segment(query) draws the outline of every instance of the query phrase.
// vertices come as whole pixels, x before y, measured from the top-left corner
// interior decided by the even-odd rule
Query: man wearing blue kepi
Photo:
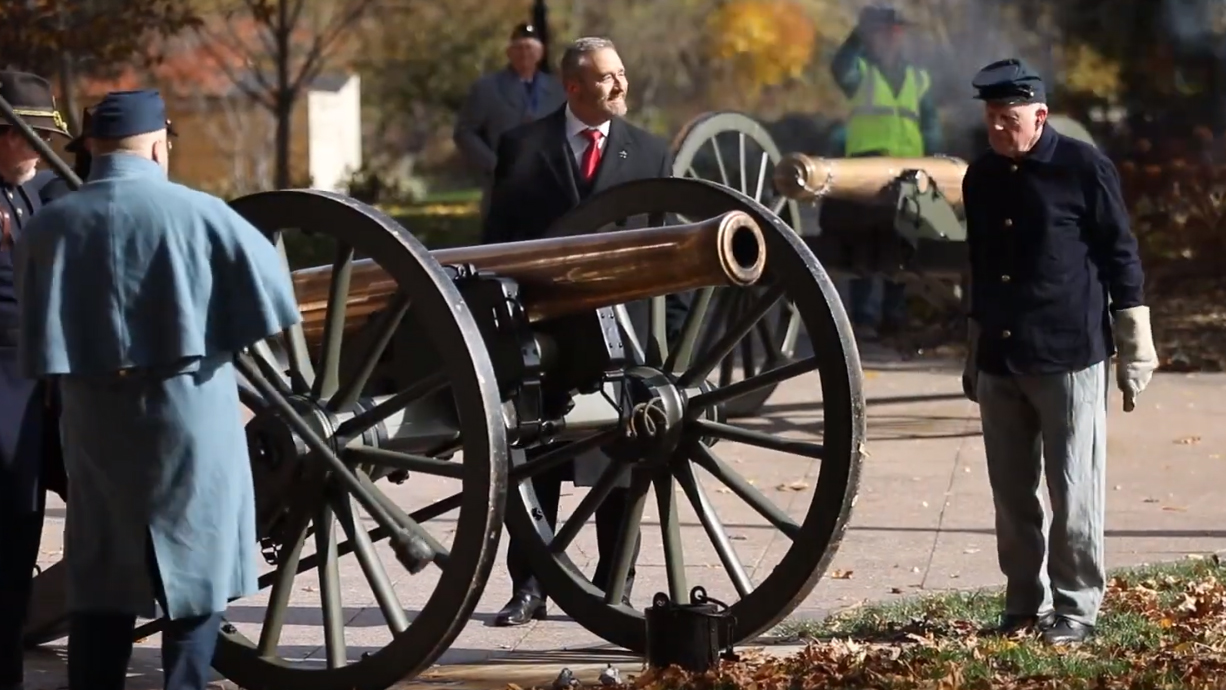
[[[0,118],[0,690],[18,690],[24,685],[22,636],[43,527],[47,476],[44,468],[59,467],[54,414],[47,408],[48,390],[42,382],[22,376],[18,355],[19,311],[12,250],[14,240],[23,237],[34,216],[42,211],[47,183],[55,177],[53,173],[37,171],[39,155],[17,129]],[[0,70],[0,95],[39,136],[49,143],[53,136],[70,137],[54,102],[50,83],[34,74]]]
[[[1111,354],[1118,352],[1116,375],[1125,413],[1131,411],[1157,366],[1148,307],[1144,305],[1142,268],[1114,164],[1093,146],[1061,134],[1048,125],[1044,84],[1021,60],[1009,59],[990,64],[973,77],[978,99],[983,100],[991,150],[971,163],[962,182],[971,273],[970,347],[963,378],[964,392],[980,407],[989,481],[994,499],[999,564],[1007,579],[1002,633],[1038,626],[1047,642],[1059,645],[1082,642],[1093,632],[1104,593],[1104,523],[1107,402]],[[1050,534],[1045,540],[1040,483],[1045,470],[1052,511]]]
[[[165,687],[183,690],[204,689],[222,616],[230,600],[257,592],[257,562],[253,487],[232,359],[235,352],[300,321],[292,284],[272,243],[221,200],[169,181],[165,106],[157,91],[109,93],[94,109],[90,134],[93,163],[85,186],[43,209],[17,249],[21,305],[21,357],[27,376],[58,378],[62,396],[61,432],[69,481],[64,548],[69,580],[68,674],[70,690],[120,690],[124,685],[136,616],[152,617],[158,600],[168,620],[161,634]]]

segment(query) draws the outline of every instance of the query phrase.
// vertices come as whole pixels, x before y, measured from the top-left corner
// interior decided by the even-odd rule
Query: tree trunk
[[[291,133],[294,99],[288,90],[277,94],[277,100],[275,146],[275,185],[277,189],[285,189],[294,185],[291,176]]]
[[[79,108],[75,88],[76,81],[75,74],[75,59],[71,52],[63,49],[60,53],[60,63],[59,76],[63,101],[60,108],[64,113],[69,131],[74,134],[80,134],[83,124],[80,120]]]
[[[292,114],[296,94],[292,92],[290,77],[290,30],[288,11],[288,0],[279,0],[276,39],[277,87],[275,97],[276,136],[275,147],[275,184],[277,189],[286,189],[292,185],[290,165]]]

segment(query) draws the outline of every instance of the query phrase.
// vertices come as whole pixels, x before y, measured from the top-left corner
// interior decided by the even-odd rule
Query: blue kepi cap
[[[102,139],[120,139],[165,129],[167,124],[165,103],[157,90],[138,90],[132,91],[111,92],[94,108],[90,129],[92,137]]]
[[[974,76],[972,83],[977,99],[1008,104],[1024,104],[1045,102],[1046,96],[1044,84],[1040,76],[1022,60],[1014,58],[998,61],[987,65]]]

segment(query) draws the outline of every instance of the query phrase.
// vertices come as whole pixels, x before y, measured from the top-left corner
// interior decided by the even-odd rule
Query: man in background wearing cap
[[[166,107],[156,90],[110,93],[94,109],[89,136],[93,158],[88,184],[43,209],[17,248],[21,295],[21,360],[26,376],[57,378],[61,393],[63,450],[70,480],[65,539],[69,614],[68,670],[70,690],[118,690],[124,686],[136,616],[154,617],[156,598],[168,619],[161,633],[165,687],[183,690],[205,688],[222,615],[229,601],[258,591],[254,495],[233,361],[235,353],[300,321],[292,285],[273,243],[220,199],[169,181]]]
[[[42,206],[42,188],[55,174],[37,171],[39,155],[17,129],[0,118],[0,690],[20,688],[23,682],[23,648],[21,640],[42,532],[45,502],[44,466],[60,462],[44,456],[58,448],[47,442],[55,436],[55,421],[47,406],[47,384],[22,375],[18,355],[19,310],[12,247],[27,231],[33,216]],[[0,93],[18,116],[48,143],[56,136],[69,136],[55,105],[49,82],[33,74],[0,70]]]
[[[1115,165],[1093,146],[1056,132],[1046,121],[1048,112],[1043,81],[1022,61],[1010,59],[990,64],[973,77],[978,99],[983,100],[991,150],[969,164],[963,183],[971,271],[970,346],[963,379],[965,394],[980,406],[989,480],[994,497],[999,564],[1008,581],[1002,633],[1037,625],[1051,644],[1081,643],[1093,632],[1104,592],[1104,522],[1108,359],[1118,350],[1117,383],[1124,395],[1124,411],[1131,411],[1157,365],[1147,308],[1143,301],[1143,273]],[[1040,482],[1044,467],[1053,513],[1049,540],[1045,540]]]
[[[482,182],[481,212],[483,219],[488,212],[496,158],[497,142],[504,132],[553,112],[565,104],[565,93],[560,83],[552,76],[539,70],[543,47],[535,28],[528,24],[520,24],[512,33],[506,52],[509,64],[503,69],[480,78],[473,85],[464,104],[458,114],[453,136],[456,145],[468,164],[480,174]]]
[[[902,52],[905,27],[909,24],[893,7],[869,6],[861,12],[857,26],[836,53],[831,64],[831,72],[837,84],[851,102],[852,109],[842,130],[843,154],[848,157],[876,156],[921,157],[936,154],[942,146],[940,124],[931,94],[931,78],[928,71],[908,62]],[[906,319],[904,283],[863,276],[849,281],[850,316],[858,336],[872,339],[880,329],[883,335],[903,327]],[[876,283],[881,283],[880,301],[874,298]]]

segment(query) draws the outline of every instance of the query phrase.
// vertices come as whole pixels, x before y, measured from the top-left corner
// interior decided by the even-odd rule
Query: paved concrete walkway
[[[957,366],[948,362],[893,363],[866,348],[866,391],[869,403],[869,450],[851,528],[828,574],[792,615],[811,618],[866,601],[887,600],[918,593],[1001,584],[994,548],[992,506],[985,473],[976,407],[961,397]],[[1218,499],[1226,479],[1226,375],[1158,375],[1132,415],[1122,414],[1117,392],[1110,417],[1107,553],[1110,567],[1177,559],[1189,554],[1226,549],[1226,509]],[[409,685],[503,687],[508,681],[524,686],[550,682],[562,666],[570,666],[587,682],[608,662],[636,669],[639,662],[606,647],[555,608],[548,620],[513,629],[490,627],[489,622],[510,593],[502,557],[473,619],[437,667]],[[721,456],[792,516],[799,518],[808,507],[820,462],[729,444],[717,448]],[[710,477],[702,479],[744,565],[758,583],[784,553],[786,540]],[[350,660],[382,647],[391,639],[357,564],[347,556],[341,562]],[[788,383],[775,394],[761,418],[742,425],[805,439],[820,419],[814,374]],[[323,655],[317,578],[311,573],[299,576],[279,655],[315,665]],[[731,586],[688,505],[681,517],[689,585],[702,584],[715,596],[733,598]],[[634,604],[642,609],[666,584],[655,502],[649,500]],[[62,687],[62,640],[31,654],[30,690]],[[437,571],[409,578],[383,553],[403,606],[412,612],[424,605],[437,580]],[[422,505],[457,490],[455,480],[425,478],[392,488],[391,496],[403,506]],[[161,688],[156,636],[137,647],[129,689]],[[266,594],[232,605],[228,618],[253,640],[258,636]],[[50,509],[43,555],[47,562],[58,560],[63,507]],[[568,553],[589,574],[595,563],[594,529],[588,527]],[[563,517],[576,506],[584,491],[564,487]],[[440,540],[455,526],[445,518],[429,524]],[[478,664],[497,657],[497,665]]]

